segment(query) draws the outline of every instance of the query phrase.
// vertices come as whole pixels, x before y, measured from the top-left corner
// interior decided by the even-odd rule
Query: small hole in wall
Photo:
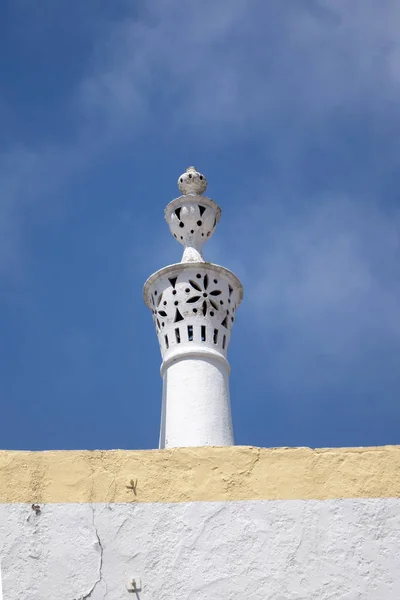
[[[188,325],[187,328],[188,335],[188,339],[189,341],[193,341],[193,327],[192,325]]]
[[[170,348],[169,347],[168,337],[166,334],[164,337],[166,349]]]
[[[201,328],[201,341],[205,342],[206,340],[206,326],[202,325]]]
[[[194,234],[194,230],[191,230],[190,233],[193,234]]]
[[[183,240],[183,236],[180,236],[180,239]]]
[[[190,293],[190,288],[186,288],[185,291],[186,293]]]
[[[177,240],[177,235],[175,234],[174,235],[174,236]]]
[[[177,294],[177,290],[174,289],[172,292],[173,295],[176,295]]]
[[[157,295],[157,290],[155,290],[154,293],[154,295]]]
[[[190,180],[192,178],[192,174],[190,174],[188,176]]]
[[[179,225],[182,229],[184,227],[184,223],[181,221],[179,224]]]
[[[210,311],[210,316],[214,316],[214,312],[212,311]]]
[[[199,220],[198,219],[197,224],[199,227],[202,226],[202,222],[203,221]]]
[[[179,303],[179,301],[174,301],[174,305],[177,306]]]
[[[161,324],[163,328],[165,325],[165,323],[163,322]]]
[[[204,237],[204,233],[200,234],[203,236],[201,237]]]
[[[176,342],[179,344],[181,340],[180,339],[180,333],[179,328],[176,328],[175,331]]]
[[[184,318],[181,314],[177,308],[176,311],[174,322],[175,322],[175,323],[183,320]]]
[[[222,348],[225,349],[226,343],[226,335],[223,336]]]
[[[213,336],[213,343],[216,344],[218,343],[218,329],[214,329]]]
[[[203,180],[203,175],[200,175],[199,178],[201,180]]]
[[[197,279],[198,278],[201,278],[201,274],[197,273],[199,274],[196,274]]]
[[[163,305],[166,306],[167,305],[167,301],[163,301]]]
[[[219,282],[217,281],[219,280],[215,279],[213,280],[214,284],[217,284]]]
[[[183,182],[183,178],[180,178],[180,182],[182,183]]]
[[[197,313],[197,309],[195,307],[193,310],[193,313],[197,314],[195,313]]]

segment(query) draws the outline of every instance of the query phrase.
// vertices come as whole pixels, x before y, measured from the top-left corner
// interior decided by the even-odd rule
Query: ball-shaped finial
[[[194,166],[192,166],[187,168],[185,173],[181,175],[178,181],[178,185],[179,189],[183,195],[192,194],[201,195],[206,191],[207,185],[207,181],[205,176],[197,171]]]

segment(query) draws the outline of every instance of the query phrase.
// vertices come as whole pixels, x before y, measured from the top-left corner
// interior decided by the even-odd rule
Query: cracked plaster
[[[39,515],[27,504],[0,505],[0,551],[2,558],[4,600],[116,600],[121,599],[150,600],[228,600],[236,598],[251,600],[330,600],[334,599],[397,600],[400,596],[400,499],[348,499],[320,501],[316,500],[118,504],[43,504]],[[144,589],[134,596],[126,590],[127,579],[133,575],[140,576]]]

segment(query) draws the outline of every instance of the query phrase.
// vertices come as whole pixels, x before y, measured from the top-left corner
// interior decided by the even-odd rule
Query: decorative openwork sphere
[[[185,173],[181,175],[178,181],[178,185],[179,189],[183,195],[194,194],[199,195],[203,194],[206,190],[207,186],[207,181],[205,176],[198,172],[193,166],[187,168]]]
[[[181,197],[171,202],[166,209],[166,219],[169,225],[171,232],[177,241],[186,246],[196,245],[194,246],[200,248],[204,242],[208,240],[214,232],[215,228],[220,216],[220,209],[212,200],[204,196],[201,198],[201,202],[197,201],[196,197],[192,197],[187,198]]]

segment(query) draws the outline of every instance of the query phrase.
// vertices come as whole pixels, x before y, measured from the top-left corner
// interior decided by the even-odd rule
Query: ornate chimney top
[[[207,187],[207,179],[193,167],[189,167],[177,182],[183,195],[169,203],[165,211],[166,220],[175,239],[185,247],[181,262],[161,269],[148,278],[144,287],[144,300],[152,313],[162,355],[163,399],[160,439],[160,447],[215,445],[219,446],[234,444],[230,412],[228,348],[237,308],[242,300],[243,290],[239,279],[229,269],[203,261],[202,246],[213,235],[221,213],[219,206],[212,200],[202,195]]]

